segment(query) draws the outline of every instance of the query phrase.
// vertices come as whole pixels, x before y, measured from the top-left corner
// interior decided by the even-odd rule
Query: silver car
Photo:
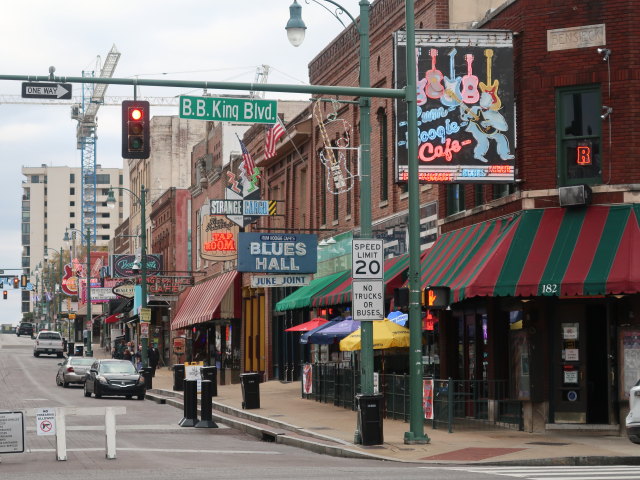
[[[67,388],[69,384],[74,383],[84,384],[85,376],[91,365],[95,360],[95,358],[89,357],[80,357],[73,356],[68,358],[63,362],[58,364],[59,366],[56,377],[56,384],[65,388]]]

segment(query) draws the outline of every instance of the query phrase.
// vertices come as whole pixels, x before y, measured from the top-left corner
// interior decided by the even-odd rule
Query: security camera
[[[606,119],[612,112],[613,108],[608,106],[602,105],[602,110],[601,119]]]
[[[131,268],[132,272],[136,273],[140,271],[140,264],[137,262],[135,262],[132,266]]]
[[[611,54],[611,50],[607,48],[598,48],[597,51],[597,53],[601,54],[603,56],[602,59],[604,61],[608,61],[609,57]]]

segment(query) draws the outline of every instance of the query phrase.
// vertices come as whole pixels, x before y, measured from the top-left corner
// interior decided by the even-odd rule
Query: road
[[[32,357],[33,339],[8,334],[0,335],[0,412],[64,406],[126,406],[126,414],[117,417],[117,459],[105,459],[104,422],[101,417],[67,417],[68,461],[56,461],[54,436],[37,435],[35,418],[26,416],[26,453],[0,455],[0,479],[5,480],[40,480],[44,479],[87,480],[111,480],[121,478],[141,480],[186,479],[297,479],[301,478],[398,479],[471,480],[516,478],[575,479],[619,479],[640,478],[640,467],[612,467],[599,469],[579,470],[574,467],[523,467],[507,469],[503,467],[423,465],[339,458],[317,454],[275,443],[267,443],[222,424],[219,429],[199,429],[178,427],[182,412],[174,407],[147,400],[116,398],[84,398],[81,386],[73,386],[66,389],[55,385],[55,376],[60,360],[54,356]]]

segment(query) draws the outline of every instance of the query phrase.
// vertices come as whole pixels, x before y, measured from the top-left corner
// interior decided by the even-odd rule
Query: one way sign
[[[22,98],[45,99],[71,99],[72,95],[72,84],[48,83],[43,83],[39,82],[35,83],[26,83],[22,83]]]

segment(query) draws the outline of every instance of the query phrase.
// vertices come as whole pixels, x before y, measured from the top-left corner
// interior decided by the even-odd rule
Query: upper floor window
[[[599,86],[587,86],[577,87],[558,89],[556,93],[557,117],[557,146],[558,186],[581,184],[601,184],[601,96]]]
[[[461,211],[465,210],[464,193],[464,186],[460,184],[446,184],[446,215],[452,215]]]
[[[70,173],[70,183],[73,184],[75,183],[75,175],[74,173]]]

